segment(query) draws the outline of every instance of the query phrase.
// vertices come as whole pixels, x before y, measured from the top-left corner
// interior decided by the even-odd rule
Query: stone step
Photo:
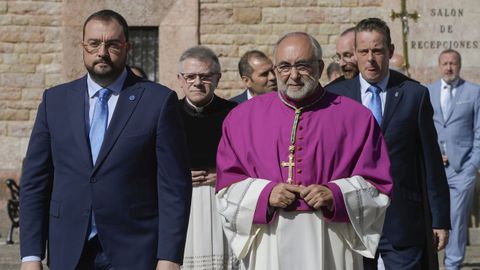
[[[5,239],[0,239],[0,270],[17,270],[20,268],[19,247],[18,243],[11,245],[5,245]],[[465,260],[463,265],[462,270],[480,270],[480,246],[467,246],[467,252]],[[442,261],[444,256],[444,252],[442,250],[439,254],[440,265],[443,265]],[[44,267],[44,270],[48,270],[48,267]],[[440,270],[444,270],[444,267],[440,267]]]
[[[17,270],[19,269],[19,265],[17,264],[4,263],[0,263],[0,269],[5,270]]]

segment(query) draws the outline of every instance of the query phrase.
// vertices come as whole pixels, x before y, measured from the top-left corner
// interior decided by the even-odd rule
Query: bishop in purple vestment
[[[362,176],[381,192],[390,195],[392,185],[389,169],[388,153],[379,128],[369,110],[351,99],[326,92],[320,85],[314,97],[307,100],[304,104],[315,102],[300,115],[296,136],[296,149],[293,184],[305,186],[316,184],[324,185],[332,191],[334,198],[334,211],[323,210],[326,217],[333,221],[347,221],[348,217],[346,213],[341,192],[338,187],[330,182],[337,179],[358,175]],[[222,138],[220,142],[217,157],[217,191],[239,181],[249,178],[259,178],[271,181],[263,190],[257,206],[255,218],[255,223],[267,223],[266,217],[269,195],[274,186],[286,182],[288,175],[288,167],[281,167],[281,162],[288,160],[291,131],[295,116],[295,110],[286,104],[295,106],[295,102],[289,101],[286,97],[282,98],[288,104],[283,103],[280,92],[271,92],[243,104],[232,111],[224,121]],[[310,211],[315,210],[298,197],[287,209],[294,211]]]
[[[302,217],[296,213],[312,213],[324,223],[356,223],[350,219],[370,218],[361,212],[370,212],[372,208],[361,199],[344,198],[350,182],[337,180],[359,176],[362,188],[353,188],[359,197],[367,195],[371,199],[383,195],[385,204],[372,211],[379,213],[385,210],[392,187],[392,182],[389,170],[390,164],[386,147],[380,129],[370,111],[351,99],[326,92],[318,82],[323,68],[320,45],[307,33],[291,33],[280,39],[274,50],[278,92],[271,92],[243,103],[233,109],[224,121],[222,138],[217,153],[217,195],[220,213],[224,219],[224,228],[235,253],[243,261],[242,268],[251,269],[266,267],[288,269],[287,264],[300,258],[288,260],[290,254],[279,254],[285,237],[272,240],[264,240],[273,235],[277,237],[286,230],[278,230],[283,223],[280,219],[294,220]],[[298,269],[329,269],[326,265],[346,264],[345,269],[353,269],[362,262],[354,254],[352,259],[326,255],[319,262],[306,258],[312,266],[293,265]],[[320,232],[327,239],[310,245],[316,248],[334,239]],[[358,228],[353,225],[360,239],[369,233],[362,234],[363,220]],[[230,194],[228,193],[248,181],[252,184]],[[262,237],[254,239],[257,233],[256,228],[267,233]],[[259,259],[260,254],[267,254],[268,259]],[[252,234],[250,240],[245,240],[244,234]],[[279,244],[275,251],[271,251],[272,246]],[[380,222],[379,229],[383,223],[383,217],[379,217]],[[249,213],[246,209],[253,209],[249,220]],[[247,228],[245,232],[239,232],[242,227]],[[379,233],[375,243],[373,250],[378,243]],[[335,246],[341,251],[347,248]],[[237,205],[241,206],[236,210],[232,209]],[[256,186],[255,181],[263,183]],[[261,252],[254,256],[252,252]]]

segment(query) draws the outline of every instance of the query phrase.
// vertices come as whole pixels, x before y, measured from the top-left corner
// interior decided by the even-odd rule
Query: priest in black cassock
[[[222,133],[222,124],[224,119],[236,103],[221,98],[215,95],[214,91],[221,77],[219,60],[211,49],[201,46],[195,46],[185,51],[180,58],[180,71],[177,77],[185,96],[179,103],[181,113],[184,123],[190,157],[193,189],[190,219],[185,250],[183,269],[234,269],[234,260],[229,251],[227,242],[224,236],[220,219],[216,210],[215,197],[216,167],[216,157],[217,149]]]

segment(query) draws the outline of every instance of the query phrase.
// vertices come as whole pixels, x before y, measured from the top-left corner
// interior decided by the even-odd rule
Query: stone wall
[[[7,194],[3,180],[9,177],[18,179],[22,161],[26,148],[38,105],[44,88],[61,82],[62,50],[60,35],[62,22],[61,17],[62,5],[60,1],[46,1],[0,1],[0,230],[0,235],[4,236],[7,231],[4,225],[7,220],[5,207]]]
[[[417,11],[420,16],[415,23],[411,18],[409,21],[408,47],[411,70],[410,68],[411,76],[422,83],[429,83],[435,80],[439,79],[438,60],[438,55],[449,46],[453,49],[459,51],[462,56],[462,64],[461,77],[474,82],[480,83],[478,76],[478,68],[480,61],[480,28],[474,24],[480,14],[480,6],[478,1],[474,0],[440,1],[442,0],[425,0],[419,1],[407,0],[407,9],[410,14]],[[401,21],[397,18],[392,22],[390,18],[386,19],[392,31],[392,40],[398,53],[401,53],[403,49],[401,27]],[[389,11],[394,10],[398,12],[400,9],[400,1],[384,1],[384,10]]]
[[[211,47],[219,54],[223,72],[218,91],[219,95],[228,97],[240,93],[243,89],[238,73],[238,61],[241,55],[250,49],[259,49],[271,56],[273,45],[283,34],[294,31],[305,31],[316,37],[322,45],[326,67],[330,62],[330,57],[334,55],[337,36],[344,30],[355,25],[355,23],[364,18],[374,16],[387,19],[390,10],[383,9],[383,0],[256,0],[240,1],[218,0],[201,0],[200,17],[200,44]],[[326,73],[324,72],[321,81],[326,82]]]

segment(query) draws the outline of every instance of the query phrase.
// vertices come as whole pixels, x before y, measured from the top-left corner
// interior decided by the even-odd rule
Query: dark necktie
[[[370,101],[367,107],[371,110],[374,117],[379,125],[381,125],[382,121],[382,104],[380,96],[381,88],[375,85],[371,85],[367,90],[367,91],[372,93],[372,96]]]

